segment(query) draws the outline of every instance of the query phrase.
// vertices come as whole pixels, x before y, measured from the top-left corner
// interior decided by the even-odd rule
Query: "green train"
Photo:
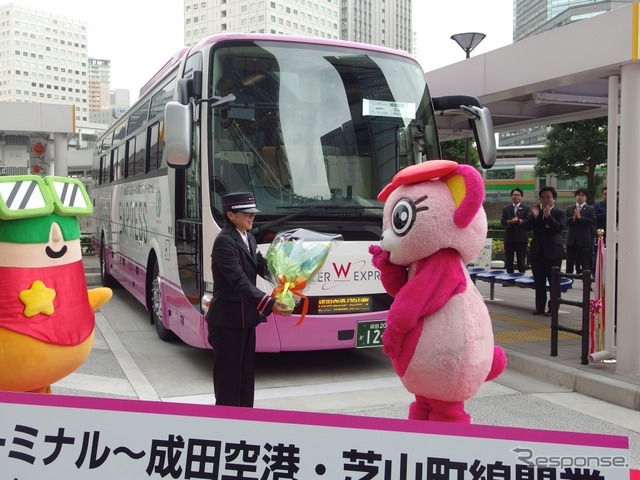
[[[485,185],[485,201],[507,203],[511,201],[511,189],[518,187],[523,190],[525,204],[536,200],[539,189],[548,185],[554,187],[558,193],[558,202],[571,202],[574,198],[574,193],[577,188],[587,188],[587,176],[574,177],[549,175],[542,177],[536,177],[534,170],[537,161],[537,157],[522,157],[518,158],[498,158],[495,164],[492,168],[482,172]],[[598,175],[606,176],[606,168],[596,170]]]

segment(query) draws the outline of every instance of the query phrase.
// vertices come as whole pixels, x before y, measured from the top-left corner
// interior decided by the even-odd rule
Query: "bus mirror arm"
[[[231,94],[221,97],[216,96],[206,99],[200,99],[195,101],[195,104],[198,105],[201,103],[209,103],[210,108],[216,108],[220,107],[225,106],[235,101],[236,99],[235,95]]]
[[[432,99],[434,111],[456,110],[460,109],[462,105],[467,106],[473,106],[481,108],[482,106],[477,98],[469,95],[452,95],[448,96],[435,97]]]

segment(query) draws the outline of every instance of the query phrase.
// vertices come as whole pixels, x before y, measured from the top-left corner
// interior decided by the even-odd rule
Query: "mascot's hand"
[[[375,245],[370,245],[369,249],[369,253],[373,256],[372,261],[373,265],[378,269],[382,271],[386,269],[390,264],[389,258],[390,256],[389,252],[382,250],[381,246]]]
[[[372,260],[373,265],[381,272],[381,281],[388,294],[395,297],[397,293],[404,285],[407,281],[408,277],[408,272],[406,267],[392,263],[390,260],[390,253],[383,250],[379,245],[370,245],[369,250],[373,257]]]

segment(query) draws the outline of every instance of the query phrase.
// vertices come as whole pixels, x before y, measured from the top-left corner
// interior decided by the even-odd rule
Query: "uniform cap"
[[[247,192],[241,192],[237,193],[232,193],[221,196],[223,211],[229,211],[236,212],[238,211],[246,213],[258,213],[261,211],[256,208],[256,204],[253,195]]]

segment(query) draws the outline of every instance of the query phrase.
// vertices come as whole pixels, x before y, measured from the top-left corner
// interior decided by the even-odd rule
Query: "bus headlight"
[[[209,309],[212,298],[212,294],[210,293],[206,293],[202,296],[201,303],[201,307],[204,315],[206,315]]]

